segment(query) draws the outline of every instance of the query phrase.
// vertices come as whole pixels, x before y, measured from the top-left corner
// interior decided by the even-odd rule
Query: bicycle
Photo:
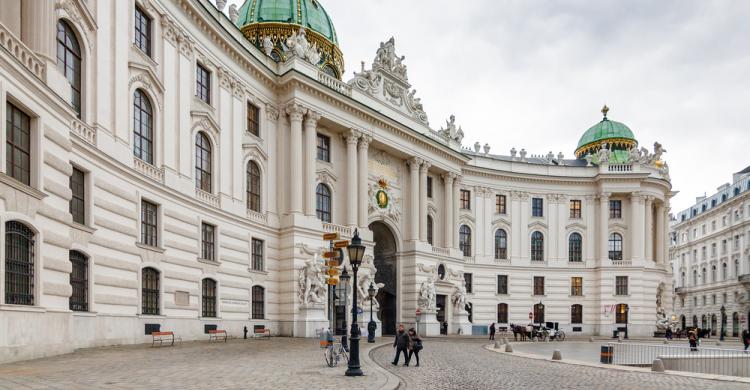
[[[329,367],[334,367],[338,364],[340,360],[348,361],[348,355],[346,350],[341,342],[328,345],[323,351],[326,362]]]

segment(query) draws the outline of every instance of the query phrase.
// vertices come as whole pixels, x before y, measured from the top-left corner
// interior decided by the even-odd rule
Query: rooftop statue
[[[288,50],[287,57],[292,54],[317,66],[320,61],[321,56],[315,43],[311,45],[307,39],[305,28],[300,28],[298,32],[293,33],[286,41],[286,47]],[[265,48],[265,40],[264,42],[264,50]]]

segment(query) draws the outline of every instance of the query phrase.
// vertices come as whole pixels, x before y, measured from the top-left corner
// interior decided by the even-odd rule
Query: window
[[[495,259],[501,260],[503,259],[507,259],[507,235],[506,231],[502,229],[498,229],[495,233]]]
[[[252,244],[252,251],[251,255],[252,259],[252,269],[256,271],[264,271],[264,241],[259,239],[253,238],[251,242]]]
[[[428,176],[427,179],[426,188],[427,186],[427,197],[429,198],[433,198],[433,181],[432,177]]]
[[[210,97],[210,88],[211,86],[210,73],[205,67],[200,64],[197,64],[196,81],[196,96],[207,104],[211,104]]]
[[[541,198],[532,198],[532,216],[535,217],[543,217],[543,199]]]
[[[212,173],[211,154],[211,146],[207,136],[201,132],[196,134],[195,147],[195,154],[196,188],[206,192],[211,192],[211,177]]]
[[[703,296],[702,297],[702,305],[705,306],[707,305],[707,299],[705,295]]]
[[[727,252],[727,240],[722,240],[722,252],[721,250],[722,255],[726,254]]]
[[[11,103],[6,103],[6,171],[7,175],[20,182],[26,185],[30,185],[31,159],[31,117],[23,112]]]
[[[330,138],[327,136],[321,134],[317,134],[317,160],[328,162],[330,162]]]
[[[569,236],[569,262],[582,262],[582,237],[579,233],[575,232]]]
[[[69,299],[69,308],[73,311],[88,311],[88,262],[86,256],[80,252],[76,251],[69,251],[69,258],[72,265],[72,269],[69,277],[69,281],[72,289],[72,293]]]
[[[717,280],[717,269],[715,265],[714,264],[711,268],[711,282],[716,282]]]
[[[84,182],[85,173],[81,170],[73,166],[71,177],[69,179],[69,184],[72,194],[69,204],[69,210],[72,216],[74,222],[84,225],[86,223],[85,206],[85,180]]]
[[[247,165],[246,175],[247,207],[250,211],[261,212],[261,200],[260,196],[261,192],[260,175],[260,170],[257,164],[250,160]]]
[[[628,321],[628,316],[629,308],[627,304],[618,304],[615,309],[616,317],[616,323],[620,324],[629,322]]]
[[[701,276],[702,280],[702,284],[706,284],[708,282],[707,277],[707,275],[706,268],[703,268],[702,271]]]
[[[715,220],[711,222],[711,226],[713,232],[714,231],[716,230],[716,222]]]
[[[139,7],[135,7],[135,45],[148,56],[151,57],[151,19]]]
[[[533,295],[545,295],[545,292],[544,277],[536,276],[534,276],[533,281]]]
[[[545,308],[543,304],[539,303],[534,305],[534,319],[533,317],[534,322],[540,324],[544,322],[545,322]]]
[[[571,305],[571,323],[574,324],[581,324],[582,322],[582,305],[578,304],[573,304],[575,305]]]
[[[717,255],[716,248],[716,243],[712,243],[711,250],[711,256],[714,257]],[[702,260],[705,260],[707,257],[706,252],[706,248],[704,245],[701,249],[701,252]]]
[[[468,210],[471,209],[471,192],[468,190],[462,190],[464,189],[460,190],[460,208]]]
[[[497,294],[508,294],[508,276],[506,275],[497,275]]]
[[[507,212],[506,196],[504,195],[496,195],[496,213],[501,214],[506,214]]]
[[[698,275],[697,270],[693,270],[693,286],[699,285],[698,284]]]
[[[571,280],[571,295],[574,296],[583,296],[583,294],[582,277],[572,277]]]
[[[609,201],[610,209],[610,219],[618,219],[622,218],[622,201],[620,200],[611,200]]]
[[[714,293],[712,296],[712,304],[714,304],[714,306],[717,302],[716,296]]]
[[[702,232],[702,235],[705,235],[706,233],[706,226],[704,223],[701,228]]]
[[[155,204],[142,199],[141,204],[141,243],[148,246],[157,247],[158,245],[158,206]]]
[[[264,319],[264,298],[265,292],[263,287],[259,286],[254,286],[252,289],[252,319]]]
[[[434,236],[433,235],[433,219],[431,216],[427,216],[427,242],[431,245],[433,245]]]
[[[33,249],[34,241],[34,234],[28,227],[21,223],[16,221],[8,221],[5,226],[6,230],[5,257],[5,304],[30,305],[34,305],[34,253]]]
[[[259,119],[260,114],[259,112],[259,108],[251,103],[247,103],[247,131],[254,135],[258,137],[260,136]]]
[[[464,278],[466,290],[467,293],[472,293],[473,291],[473,286],[472,282],[473,276],[471,273],[464,273]]]
[[[71,88],[70,102],[78,117],[81,118],[81,85],[82,81],[81,52],[78,40],[72,28],[64,20],[59,20],[57,24],[57,64],[58,68],[63,74],[67,80]]]
[[[508,305],[505,303],[499,303],[497,306],[497,323],[504,324],[508,323]]]
[[[620,296],[627,296],[628,294],[628,277],[626,276],[616,276],[616,282],[615,295]]]
[[[461,225],[459,232],[459,248],[462,252],[464,257],[468,257],[472,255],[471,248],[471,229],[466,225]]]
[[[204,222],[201,226],[201,258],[207,260],[211,261],[215,261],[215,226]]]
[[[154,164],[153,138],[154,134],[153,129],[153,115],[152,106],[150,100],[142,90],[138,89],[134,92],[133,103],[133,121],[134,143],[133,150],[134,156],[150,164]]]
[[[573,219],[579,219],[582,217],[581,206],[581,201],[579,200],[571,200],[570,203],[570,218]]]
[[[211,279],[202,279],[202,317],[217,317],[216,310],[216,282]]]
[[[318,184],[316,191],[316,211],[318,219],[324,222],[331,223],[332,219],[331,212],[332,214],[331,205],[331,192],[329,188],[324,184]]]
[[[536,231],[532,233],[531,240],[531,261],[544,261],[544,238],[541,232]]]
[[[623,260],[623,241],[622,236],[618,233],[612,233],[609,237],[609,260]]]
[[[142,314],[149,315],[160,315],[159,300],[160,291],[159,284],[159,272],[153,268],[148,267],[143,269],[142,274]]]

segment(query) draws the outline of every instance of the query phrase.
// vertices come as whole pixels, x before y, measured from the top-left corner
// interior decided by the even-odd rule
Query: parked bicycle
[[[346,350],[343,345],[339,342],[335,342],[324,349],[324,355],[326,362],[329,367],[335,367],[341,360],[348,361],[348,355]]]

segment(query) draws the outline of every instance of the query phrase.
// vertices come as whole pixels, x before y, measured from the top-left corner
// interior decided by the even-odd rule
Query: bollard
[[[552,360],[561,360],[561,354],[560,350],[555,350],[553,351]]]
[[[721,341],[716,341],[716,346],[721,346],[722,345]]]
[[[497,339],[494,344],[494,348],[497,349],[499,349],[501,344],[501,341],[497,341]]]
[[[657,359],[654,360],[652,364],[651,371],[656,372],[663,372],[665,371],[663,362],[662,360],[657,358]]]
[[[594,338],[592,337],[590,337],[589,340],[589,342],[594,342]]]
[[[623,336],[620,334],[618,334],[618,343],[622,343],[623,341]]]
[[[668,340],[664,340],[663,343],[664,344],[669,344],[669,341]]]
[[[513,351],[513,349],[511,345],[512,344],[506,344],[505,352],[510,353],[514,352]]]

